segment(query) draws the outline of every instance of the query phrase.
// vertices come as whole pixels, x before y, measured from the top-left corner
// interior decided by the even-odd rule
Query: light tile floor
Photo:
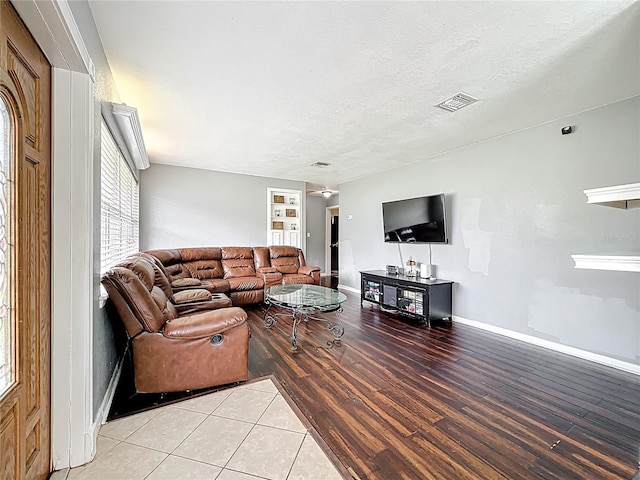
[[[113,421],[103,425],[99,433],[96,458],[89,464],[70,470],[67,479],[118,480],[254,480],[258,479],[289,480],[330,480],[342,478],[270,379],[260,381],[191,399]]]

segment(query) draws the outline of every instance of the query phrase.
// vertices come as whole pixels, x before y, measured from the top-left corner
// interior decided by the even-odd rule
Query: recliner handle
[[[211,344],[216,345],[218,345],[222,343],[224,339],[224,337],[222,334],[218,333],[213,335],[210,340]]]

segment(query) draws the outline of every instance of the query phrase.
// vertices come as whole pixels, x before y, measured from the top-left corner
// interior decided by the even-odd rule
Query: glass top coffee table
[[[325,324],[334,337],[335,341],[339,342],[344,333],[344,327],[339,317],[342,310],[341,305],[347,298],[344,294],[336,290],[317,285],[297,284],[290,285],[277,285],[268,288],[265,293],[265,302],[269,305],[263,317],[266,327],[269,328],[282,317],[290,317],[292,321],[291,345],[293,350],[297,350],[297,327],[303,321],[307,322],[309,319],[319,321]],[[335,322],[319,314],[333,313],[335,317]],[[270,310],[273,306],[286,311],[286,313],[275,313]]]

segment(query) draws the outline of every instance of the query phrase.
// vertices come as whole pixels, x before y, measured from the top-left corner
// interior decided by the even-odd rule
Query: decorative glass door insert
[[[11,279],[12,281],[12,250],[11,211],[12,207],[11,194],[11,169],[13,153],[13,137],[11,117],[6,101],[0,95],[0,397],[8,390],[15,380],[14,370],[15,360],[15,347]]]

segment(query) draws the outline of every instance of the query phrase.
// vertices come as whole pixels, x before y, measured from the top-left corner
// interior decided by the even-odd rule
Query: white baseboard
[[[340,284],[339,284],[337,288],[339,289],[343,289],[351,292],[359,294],[361,293],[360,289],[356,289],[356,288]]]
[[[494,333],[531,344],[576,357],[631,373],[636,375],[640,375],[640,365],[630,363],[619,360],[573,347],[564,345],[558,343],[513,331],[504,328],[491,325],[453,315],[453,321]]]
[[[614,368],[640,376],[640,365],[635,364],[619,360],[595,353],[532,336],[507,329],[453,315],[452,320],[456,322],[484,330],[531,344],[576,357]],[[348,286],[342,285],[338,285],[338,288],[360,294],[361,290]]]
[[[93,444],[92,452],[96,451],[95,445],[100,428],[106,421],[121,374],[124,360],[127,355],[126,350],[115,367],[104,397],[93,423],[92,422],[90,433],[89,431],[90,440]]]

